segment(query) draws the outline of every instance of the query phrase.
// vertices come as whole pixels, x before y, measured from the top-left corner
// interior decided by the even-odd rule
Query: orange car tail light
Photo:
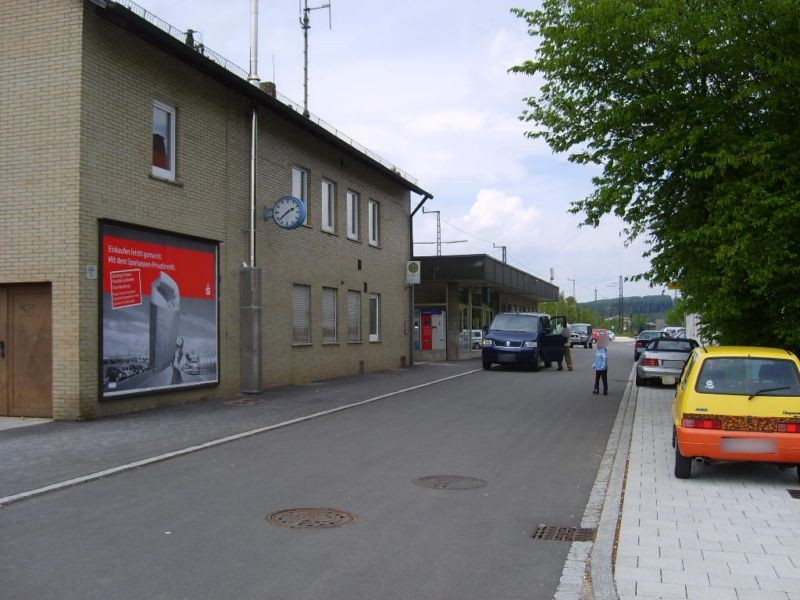
[[[722,424],[721,420],[715,419],[705,419],[683,418],[680,425],[685,428],[710,429],[722,429]]]
[[[643,366],[650,366],[655,367],[659,366],[659,362],[658,359],[652,358],[645,358],[643,361]]]
[[[777,427],[779,432],[784,433],[800,433],[800,423],[779,423]]]

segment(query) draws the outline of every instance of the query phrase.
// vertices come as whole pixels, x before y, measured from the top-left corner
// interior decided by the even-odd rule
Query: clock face
[[[301,200],[292,196],[283,196],[276,201],[273,208],[273,217],[276,223],[281,227],[287,229],[293,229],[298,227],[304,222],[306,214],[305,205]]]

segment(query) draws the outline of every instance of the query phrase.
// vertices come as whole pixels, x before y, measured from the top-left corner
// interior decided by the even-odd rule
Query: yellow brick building
[[[404,274],[410,253],[410,206],[429,196],[412,178],[300,112],[265,86],[257,87],[205,49],[191,45],[119,3],[84,0],[54,0],[50,2],[0,2],[0,345],[0,415],[49,416],[58,419],[87,419],[163,405],[238,393],[242,386],[242,300],[240,286],[243,264],[260,268],[261,364],[263,388],[397,367],[410,361],[409,295]],[[111,280],[112,248],[130,253],[142,248],[165,248],[164,261],[150,260],[151,270],[168,269],[166,254],[181,255],[174,280],[186,291],[188,280],[208,273],[185,252],[193,248],[215,259],[215,281],[205,282],[207,296],[184,297],[174,362],[157,377],[152,338],[157,319],[144,260],[127,262],[134,284]],[[262,211],[284,195],[302,196],[308,213],[306,223],[290,231],[262,218]],[[251,249],[250,156],[252,113],[257,115],[255,246]],[[108,242],[120,234],[135,248],[122,250]],[[203,328],[207,346],[201,350],[196,333]],[[192,324],[202,312],[205,322]]]

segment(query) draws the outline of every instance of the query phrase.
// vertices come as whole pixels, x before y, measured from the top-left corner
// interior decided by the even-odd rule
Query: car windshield
[[[688,354],[697,344],[694,340],[658,339],[651,342],[648,346],[648,350],[675,352],[683,352]]]
[[[800,395],[800,376],[794,363],[788,360],[751,357],[727,357],[723,358],[710,358],[704,361],[697,378],[696,389],[699,393],[738,394],[751,396],[766,395],[793,396]]]
[[[491,329],[497,331],[517,331],[534,333],[538,332],[538,327],[539,321],[538,317],[530,315],[510,314],[503,314],[496,317],[491,325]]]
[[[577,333],[586,333],[587,331],[587,326],[585,325],[574,324],[570,326],[571,331]]]

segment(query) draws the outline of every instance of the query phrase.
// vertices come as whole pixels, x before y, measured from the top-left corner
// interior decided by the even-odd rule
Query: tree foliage
[[[531,124],[530,137],[544,139],[555,152],[568,152],[570,161],[599,166],[591,195],[572,203],[571,212],[582,214],[586,225],[597,226],[604,215],[615,214],[625,221],[627,238],[644,237],[652,267],[638,277],[659,285],[680,281],[686,311],[701,314],[705,335],[726,343],[778,345],[800,350],[800,132],[800,0],[544,0],[540,10],[514,9],[538,44],[534,57],[511,69],[541,81],[535,94],[528,98],[521,119]]]

